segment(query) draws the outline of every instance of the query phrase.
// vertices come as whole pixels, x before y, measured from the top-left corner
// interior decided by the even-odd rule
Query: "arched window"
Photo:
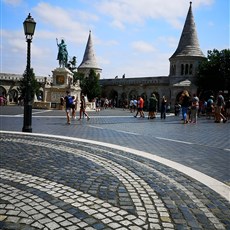
[[[172,75],[176,75],[176,65],[172,65],[171,68],[171,73]]]
[[[11,89],[9,92],[9,101],[12,102],[17,102],[18,98],[18,91],[15,89]]]
[[[184,75],[184,64],[181,64],[181,75]]]
[[[186,64],[185,69],[185,75],[187,75],[189,71],[188,68],[189,67],[188,64]]]
[[[4,87],[0,86],[0,96],[6,96],[6,89]]]
[[[192,75],[193,73],[193,64],[190,64],[189,70],[189,74]]]
[[[173,75],[173,65],[171,65],[170,72],[171,75]]]

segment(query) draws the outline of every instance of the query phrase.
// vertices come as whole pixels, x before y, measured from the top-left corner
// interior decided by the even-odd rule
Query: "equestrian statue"
[[[66,45],[64,39],[61,39],[61,43],[58,44],[58,39],[56,38],[57,45],[58,47],[58,51],[57,60],[59,60],[59,67],[67,67],[68,57],[68,53]]]

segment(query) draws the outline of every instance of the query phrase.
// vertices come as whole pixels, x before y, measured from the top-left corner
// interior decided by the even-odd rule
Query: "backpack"
[[[220,95],[219,95],[217,100],[217,104],[218,106],[222,106],[223,102],[223,97]]]
[[[68,105],[72,105],[73,103],[73,97],[69,95],[66,97],[66,104]]]
[[[207,108],[211,108],[212,103],[213,103],[211,99],[208,99],[207,104]]]

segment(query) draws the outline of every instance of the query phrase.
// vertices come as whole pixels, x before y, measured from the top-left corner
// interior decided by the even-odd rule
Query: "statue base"
[[[65,68],[57,68],[51,72],[53,72],[53,81],[51,85],[48,84],[44,86],[43,93],[44,91],[43,103],[37,103],[33,105],[35,106],[39,106],[48,107],[48,103],[50,103],[49,109],[64,109],[64,107],[61,103],[61,98],[65,99],[63,98],[66,96],[66,92],[67,90],[70,92],[71,96],[75,97],[77,104],[80,100],[81,89],[78,81],[74,86],[73,83],[73,75],[74,75],[69,69]]]

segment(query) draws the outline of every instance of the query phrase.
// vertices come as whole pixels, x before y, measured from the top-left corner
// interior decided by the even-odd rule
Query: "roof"
[[[196,27],[192,11],[192,2],[190,2],[190,6],[188,11],[186,19],[182,33],[180,39],[178,46],[175,52],[171,57],[170,59],[172,58],[184,56],[196,56],[205,57],[203,53],[200,48],[198,39],[197,34]]]
[[[176,87],[189,86],[191,85],[191,81],[187,79],[182,81],[181,81],[172,85],[175,87],[176,85]]]
[[[90,30],[89,35],[85,51],[82,63],[80,64],[78,68],[86,68],[101,69],[98,66],[96,59],[95,53],[93,48],[93,44],[91,36],[91,32]]]

